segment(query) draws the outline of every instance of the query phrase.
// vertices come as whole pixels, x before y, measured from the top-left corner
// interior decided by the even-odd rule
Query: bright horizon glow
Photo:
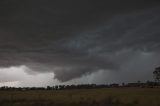
[[[31,71],[27,66],[23,65],[20,66],[14,66],[6,68],[0,68],[0,76],[1,74],[0,81],[0,86],[4,86],[17,87],[42,87],[40,86],[44,87],[49,85],[53,85],[59,82],[53,79],[54,78],[54,74],[52,73],[39,73],[33,72],[36,74],[29,74],[30,70]]]

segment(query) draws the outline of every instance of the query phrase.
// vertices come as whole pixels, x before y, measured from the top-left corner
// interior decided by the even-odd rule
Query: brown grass
[[[0,91],[0,106],[160,106],[160,88],[107,88],[105,89],[90,89],[72,90],[68,90],[50,91]]]

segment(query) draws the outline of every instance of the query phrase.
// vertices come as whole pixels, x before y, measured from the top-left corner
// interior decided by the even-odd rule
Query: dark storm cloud
[[[77,1],[73,0],[28,0],[1,0],[0,3],[1,8],[0,13],[0,63],[1,67],[21,65],[25,65],[36,71],[45,72],[53,71],[55,73],[55,77],[60,80],[65,81],[100,70],[120,70],[122,64],[131,59],[135,53],[152,52],[159,52],[160,44],[160,33],[159,29],[160,25],[160,9],[159,7],[160,3],[156,1],[142,0],[134,0],[130,1],[126,0],[111,0],[113,1],[100,0],[102,1],[94,0]]]

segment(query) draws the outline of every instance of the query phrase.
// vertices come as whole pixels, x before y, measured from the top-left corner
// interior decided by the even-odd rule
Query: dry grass
[[[108,88],[104,89],[90,89],[72,90],[68,90],[50,91],[0,91],[0,106],[48,106],[160,106],[160,88]]]

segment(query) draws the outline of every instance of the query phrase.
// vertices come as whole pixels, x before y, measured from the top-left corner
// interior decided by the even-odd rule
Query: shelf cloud
[[[123,72],[126,68],[128,71],[132,64],[126,64],[132,61],[136,64],[138,59],[149,54],[153,56],[149,61],[153,61],[150,63],[143,61],[144,66],[147,64],[153,66],[159,65],[160,41],[160,2],[155,0],[151,1],[147,0],[114,0],[110,1],[104,0],[99,1],[97,0],[78,0],[80,1],[70,0],[15,0],[1,0],[0,3],[0,53],[0,67],[7,67],[24,65],[37,73],[54,72],[55,78],[61,81],[67,81],[102,70],[104,71]],[[145,72],[146,68],[142,66],[140,72]],[[33,73],[28,71],[31,75]],[[124,73],[128,74],[130,73],[126,72]]]

